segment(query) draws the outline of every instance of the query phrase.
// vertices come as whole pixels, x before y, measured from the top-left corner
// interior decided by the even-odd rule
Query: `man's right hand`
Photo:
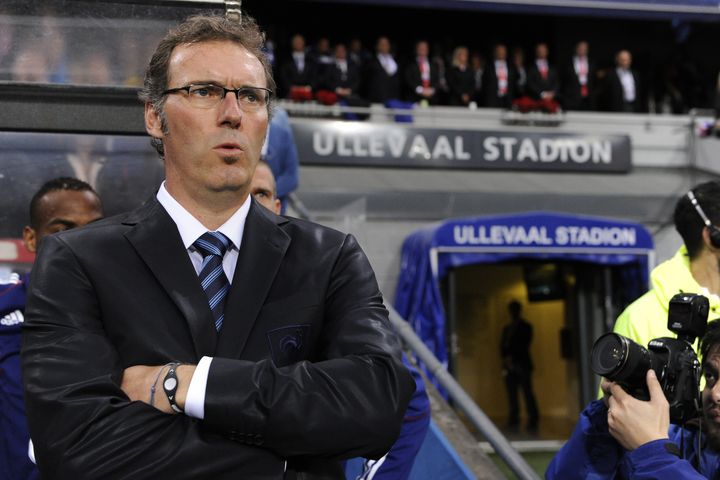
[[[627,450],[633,450],[651,441],[668,438],[669,420],[669,405],[653,370],[649,369],[646,377],[650,395],[650,401],[638,400],[623,390],[621,386],[613,383],[610,388],[611,396],[607,399],[608,407],[608,425],[610,434]]]

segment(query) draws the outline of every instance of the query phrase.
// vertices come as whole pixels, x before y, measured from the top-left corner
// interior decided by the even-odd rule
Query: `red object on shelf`
[[[312,90],[310,86],[292,86],[290,89],[289,96],[291,100],[299,102],[312,100],[313,98]]]

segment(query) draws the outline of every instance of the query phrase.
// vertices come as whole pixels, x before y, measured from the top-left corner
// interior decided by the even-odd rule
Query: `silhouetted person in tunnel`
[[[522,306],[518,301],[513,300],[508,305],[508,309],[511,320],[510,324],[503,328],[501,340],[501,353],[503,360],[503,371],[508,395],[510,411],[508,421],[508,428],[518,428],[519,420],[518,387],[522,388],[528,416],[527,428],[530,432],[537,430],[539,417],[536,399],[532,387],[532,372],[533,366],[529,350],[533,334],[533,327],[521,316]]]

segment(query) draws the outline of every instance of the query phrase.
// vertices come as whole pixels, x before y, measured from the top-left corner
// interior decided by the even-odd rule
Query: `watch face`
[[[164,388],[165,390],[172,391],[176,388],[177,384],[177,380],[173,378],[169,378],[164,381]]]

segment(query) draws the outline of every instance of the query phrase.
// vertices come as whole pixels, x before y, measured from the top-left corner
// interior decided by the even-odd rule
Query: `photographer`
[[[648,370],[646,380],[650,395],[650,401],[638,400],[627,393],[617,384],[604,380],[601,385],[604,395],[603,399],[592,402],[584,409],[571,437],[554,458],[546,471],[545,479],[619,478],[632,480],[647,479],[697,479],[716,478],[720,473],[720,383],[716,383],[720,366],[720,321],[710,321],[701,343],[702,370],[706,384],[702,392],[702,414],[699,418],[689,422],[683,427],[669,424],[669,407],[661,386],[653,370]]]
[[[720,317],[720,231],[715,225],[720,225],[720,182],[713,181],[699,184],[677,201],[673,218],[675,227],[682,238],[684,244],[673,257],[654,268],[651,274],[652,289],[627,307],[618,318],[613,331],[629,338],[642,345],[646,345],[652,338],[675,336],[667,328],[664,320],[667,316],[669,299],[675,294],[681,292],[696,292],[704,295],[710,300],[710,320]]]

